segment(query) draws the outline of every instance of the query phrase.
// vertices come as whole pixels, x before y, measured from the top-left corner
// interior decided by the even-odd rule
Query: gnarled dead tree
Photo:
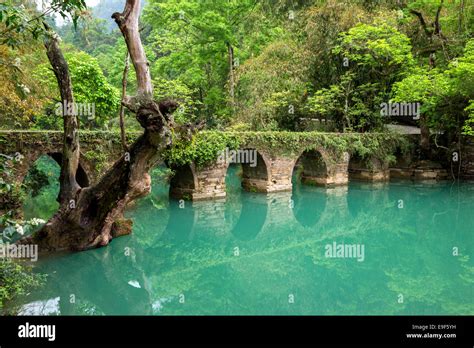
[[[20,243],[37,243],[41,251],[72,250],[83,250],[107,245],[113,237],[131,232],[131,223],[122,217],[128,203],[149,193],[151,189],[150,169],[158,162],[162,160],[163,151],[171,145],[173,122],[172,113],[179,105],[171,100],[157,104],[153,99],[153,88],[148,64],[139,33],[138,21],[140,10],[140,0],[127,0],[124,11],[112,14],[124,37],[137,77],[137,96],[124,98],[123,104],[134,113],[144,132],[103,177],[98,183],[90,187],[80,187],[75,180],[79,157],[78,123],[76,118],[64,114],[64,143],[61,176],[60,208],[41,230],[32,236],[22,239]],[[63,102],[73,102],[72,88],[67,63],[62,55],[56,38],[52,35],[46,42],[49,59],[57,78]]]

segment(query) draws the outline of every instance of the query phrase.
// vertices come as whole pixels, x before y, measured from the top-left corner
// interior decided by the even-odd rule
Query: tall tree
[[[127,0],[123,12],[112,14],[124,37],[137,78],[137,95],[125,98],[124,105],[134,113],[144,132],[130,147],[129,151],[122,156],[103,177],[98,183],[90,187],[80,187],[75,180],[75,173],[77,167],[79,143],[78,132],[78,125],[74,117],[64,116],[65,125],[63,158],[61,181],[61,205],[57,212],[40,231],[29,237],[22,239],[19,243],[37,243],[42,251],[65,250],[82,250],[107,245],[113,237],[130,232],[131,228],[130,222],[124,223],[123,212],[128,203],[150,192],[151,182],[149,171],[162,157],[163,150],[171,145],[174,124],[172,114],[178,105],[172,101],[164,101],[158,104],[153,99],[153,87],[147,59],[141,40],[138,26],[140,10],[140,0]],[[73,101],[73,96],[67,63],[62,54],[55,36],[49,35],[46,42],[49,58],[57,77],[62,97],[68,101]],[[180,134],[179,128],[175,133]]]
[[[270,35],[269,24],[265,19],[260,3],[255,0],[214,0],[210,1],[192,0],[151,0],[146,7],[145,22],[153,27],[149,45],[156,53],[153,70],[155,75],[170,80],[178,79],[190,88],[197,91],[195,97],[202,104],[201,114],[207,121],[209,126],[213,126],[232,115],[235,104],[235,71],[241,63],[255,53],[257,45],[252,39],[256,41]]]

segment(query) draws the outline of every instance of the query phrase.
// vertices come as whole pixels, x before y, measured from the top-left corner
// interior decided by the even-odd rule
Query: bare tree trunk
[[[141,40],[138,25],[140,10],[140,0],[127,0],[124,11],[121,13],[116,12],[112,15],[120,29],[125,39],[130,56],[136,72],[137,80],[137,90],[139,99],[145,98],[146,99],[151,100],[153,96],[153,88],[149,69],[149,65]]]
[[[72,88],[72,84],[67,63],[60,49],[56,34],[52,33],[45,41],[47,55],[57,80],[62,102],[62,106],[64,130],[61,171],[60,174],[60,190],[58,200],[61,205],[67,204],[77,192],[81,188],[76,181],[76,174],[78,166],[80,154],[79,136],[77,131],[78,124]]]
[[[123,212],[128,203],[149,193],[151,189],[151,181],[149,171],[161,158],[162,151],[171,144],[171,134],[174,123],[171,115],[178,105],[172,101],[161,102],[159,105],[152,100],[153,89],[148,65],[139,34],[138,19],[140,8],[140,0],[127,0],[124,11],[113,15],[123,34],[137,75],[138,95],[134,98],[127,98],[123,103],[132,111],[136,113],[137,120],[144,129],[144,133],[114,165],[95,186],[80,189],[75,180],[75,171],[77,167],[79,143],[77,137],[77,122],[72,118],[65,118],[65,147],[62,171],[69,175],[61,177],[63,187],[73,187],[69,194],[73,204],[62,204],[58,211],[41,230],[32,236],[22,239],[19,243],[35,243],[39,245],[40,251],[81,250],[107,245],[113,237],[131,232],[131,223],[123,220]],[[56,43],[48,56],[57,73],[63,99],[72,100],[72,90],[66,88],[67,84],[62,85],[61,81],[68,81],[65,71],[67,66]]]
[[[428,125],[427,124],[426,120],[426,116],[422,115],[420,118],[420,134],[421,132],[420,141],[420,146],[425,155],[429,155],[430,145],[430,130]]]
[[[62,250],[82,250],[107,245],[113,237],[130,232],[131,224],[123,221],[123,212],[128,203],[149,193],[151,189],[151,179],[148,171],[161,159],[160,155],[166,146],[170,144],[171,136],[167,127],[162,125],[158,126],[154,122],[146,124],[145,133],[131,146],[129,157],[125,153],[96,185],[83,189],[76,195],[74,206],[66,205],[61,207],[52,219],[35,235],[24,241],[38,244],[41,251]]]
[[[122,80],[122,94],[121,101],[119,118],[121,134],[121,140],[123,149],[126,153],[128,150],[128,148],[126,140],[124,120],[125,108],[124,104],[123,104],[126,100],[127,94],[126,96],[127,86],[127,79],[129,68],[129,61],[130,59],[128,51],[127,51],[125,59],[125,65]]]
[[[235,107],[235,87],[234,66],[234,53],[232,45],[229,43],[227,43],[228,49],[229,72],[229,92],[230,100],[232,111],[234,111]]]

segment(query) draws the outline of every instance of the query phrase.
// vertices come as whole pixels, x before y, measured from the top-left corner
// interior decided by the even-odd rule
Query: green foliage
[[[39,159],[35,161],[34,165],[42,175],[48,179],[44,186],[38,187],[38,191],[36,195],[33,194],[36,192],[28,192],[28,185],[25,184],[28,195],[22,206],[23,218],[39,217],[47,221],[51,217],[52,217],[59,207],[57,200],[59,192],[59,186],[60,167],[54,159],[47,155],[43,155]],[[30,169],[26,178],[24,182],[28,182],[33,171]]]
[[[338,42],[341,33],[346,32],[359,23],[363,23],[370,24],[373,18],[378,15],[368,12],[366,7],[359,4],[352,0],[327,0],[320,4],[311,6],[305,9],[298,17],[302,17],[304,21],[298,29],[302,33],[301,44],[305,53],[305,60],[309,70],[309,76],[315,90],[328,87],[338,81],[338,77],[344,73],[347,69],[343,67],[340,61],[334,59],[333,48]],[[392,12],[385,8],[383,12],[390,16]]]
[[[443,96],[448,92],[450,83],[447,75],[438,69],[426,70],[419,67],[401,81],[394,84],[393,89],[393,96],[392,100],[396,102],[419,102],[421,106],[421,114],[426,116],[426,120],[432,127],[439,128],[446,128],[455,126],[455,119],[449,116],[445,117],[439,110],[437,106],[442,102]]]
[[[25,221],[15,219],[17,212],[23,201],[24,195],[21,185],[15,182],[14,171],[14,166],[17,161],[15,156],[11,161],[2,156],[0,156],[0,210],[2,214],[0,217],[0,248],[6,243],[14,242],[25,234],[30,234],[46,221],[38,219],[33,219]],[[0,312],[5,302],[10,300],[41,284],[44,278],[43,276],[32,274],[30,267],[1,257],[0,262]]]
[[[5,302],[13,299],[14,297],[24,295],[28,291],[43,284],[46,278],[44,275],[33,274],[30,267],[26,265],[6,259],[7,260],[0,260],[0,310],[2,310]]]
[[[320,118],[330,121],[326,129],[344,131],[359,131],[382,130],[384,121],[379,114],[381,102],[404,97],[399,86],[395,97],[391,87],[406,77],[406,91],[412,86],[422,93],[422,86],[442,88],[448,74],[451,92],[442,95],[425,93],[424,114],[430,114],[429,125],[441,128],[468,130],[471,123],[469,106],[471,81],[456,77],[469,72],[469,62],[459,60],[469,54],[463,50],[472,34],[474,19],[473,3],[463,1],[415,0],[399,4],[392,1],[341,0],[309,1],[197,0],[151,0],[146,3],[142,18],[144,25],[141,33],[156,88],[156,99],[173,97],[183,104],[176,114],[178,122],[206,120],[208,127],[220,129],[237,124],[252,130],[298,130],[303,119]],[[8,39],[17,47],[31,44],[26,40],[36,29],[38,38],[42,32],[42,20],[52,24],[50,13],[71,14],[76,20],[56,29],[66,42],[96,58],[105,78],[110,85],[120,89],[126,48],[118,29],[110,18],[111,13],[123,10],[123,1],[102,1],[90,11],[86,11],[83,1],[53,1],[42,16],[31,3],[20,0],[8,0],[0,6],[0,31],[6,28]],[[2,78],[4,102],[0,104],[0,110],[12,115],[3,126],[27,127],[34,119],[37,128],[59,128],[62,121],[50,107],[48,118],[41,116],[44,101],[57,96],[55,84],[47,77],[37,88],[23,78],[14,80],[10,70]],[[76,93],[86,95],[85,100],[95,99],[99,105],[97,120],[81,120],[84,127],[117,127],[115,91],[106,88],[96,95],[85,94],[85,90],[98,90],[94,83],[86,83],[87,77],[81,73],[77,78],[84,88],[75,85]],[[235,75],[235,98],[230,97],[230,77],[229,48],[233,49],[233,71]],[[135,89],[134,68],[130,70],[128,90],[132,96]],[[442,36],[434,33],[434,23],[438,10]],[[126,119],[127,129],[138,129],[136,123],[128,113]],[[79,54],[76,58],[67,56],[74,65],[79,60],[90,61]],[[432,52],[435,57],[433,67],[428,71],[428,58]],[[422,15],[428,26],[424,29],[414,11]],[[41,65],[30,56],[24,60],[32,66]],[[437,81],[416,83],[421,75]],[[23,85],[31,91],[28,99],[21,90]],[[342,65],[345,57],[350,66]],[[452,65],[459,62],[458,70]]]
[[[410,66],[414,63],[411,51],[410,39],[395,28],[386,24],[382,24],[378,26],[363,24],[359,24],[351,29],[347,32],[341,34],[340,44],[333,48],[333,52],[345,58],[348,58],[350,63],[357,65],[361,73],[374,73],[381,77],[400,73],[402,69]]]
[[[214,163],[217,159],[220,152],[226,149],[253,148],[275,155],[286,156],[297,156],[307,150],[322,148],[340,157],[346,152],[359,155],[363,158],[373,157],[389,162],[398,147],[405,151],[408,147],[408,141],[404,136],[393,133],[366,133],[362,134],[346,133],[295,132],[229,132],[205,131],[197,134],[188,142],[175,142],[165,156],[170,165],[182,165],[194,162],[199,166],[203,166]]]
[[[415,55],[418,61],[423,65],[429,65],[430,54],[434,52],[433,62],[436,67],[446,67],[452,58],[462,55],[463,49],[467,41],[472,37],[474,25],[474,3],[471,1],[414,0],[409,2],[398,12],[402,16],[399,20],[399,25],[402,31],[410,35]],[[438,11],[440,9],[439,22],[441,35],[435,34],[435,23]],[[413,11],[415,11],[422,16],[426,26],[426,30],[422,26],[420,20]]]
[[[474,100],[470,100],[469,106],[464,109],[464,111],[468,112],[468,118],[463,128],[463,132],[467,135],[474,136]]]
[[[414,65],[414,61],[411,51],[410,39],[406,35],[385,23],[377,25],[359,24],[340,35],[339,43],[332,50],[338,63],[346,67],[347,71],[341,74],[337,83],[317,91],[308,99],[307,106],[308,110],[320,117],[332,120],[338,129],[356,130],[361,131],[377,129],[381,129],[383,122],[380,112],[380,103],[388,101],[391,87],[394,82],[401,79]]]
[[[324,88],[316,91],[312,97],[308,98],[307,106],[308,106],[310,111],[320,115],[330,115],[334,113],[339,107],[339,100],[341,97],[343,92],[340,86],[333,85],[329,88]]]
[[[188,121],[196,121],[197,110],[201,106],[201,102],[194,99],[193,96],[197,92],[191,89],[180,80],[169,80],[161,78],[157,78],[153,80],[155,88],[154,92],[156,100],[160,101],[169,98],[178,101],[180,106],[174,114],[175,121],[182,124]]]
[[[272,43],[257,57],[243,63],[238,71],[237,79],[238,85],[236,99],[238,109],[235,122],[248,123],[253,130],[269,130],[294,129],[298,117],[302,108],[302,103],[308,87],[305,78],[306,69],[300,60],[302,53],[296,42],[289,40]]]
[[[108,120],[116,115],[120,100],[120,95],[119,91],[108,83],[100,68],[97,60],[86,53],[69,50],[65,55],[70,71],[75,101],[77,104],[95,105],[95,113],[94,117],[87,115],[79,115],[82,128],[88,128],[103,127]],[[49,92],[56,91],[52,94],[57,96],[52,99],[56,101],[51,104],[49,115],[38,120],[39,125],[43,127],[59,127],[62,122],[62,115],[58,110],[57,100],[60,100],[57,91],[57,83],[54,76],[48,64],[43,64],[38,67],[35,73],[38,79],[44,80],[48,87]]]
[[[420,68],[415,69],[405,78],[401,81],[394,84],[393,93],[393,99],[397,101],[404,101],[408,102],[417,101],[421,103],[422,109],[422,114],[426,116],[430,126],[434,128],[447,130],[451,132],[457,132],[461,127],[466,134],[472,134],[471,126],[473,117],[472,110],[472,101],[474,97],[474,40],[469,40],[466,45],[463,56],[452,60],[445,68],[424,69]]]
[[[19,154],[16,154],[10,159],[0,155],[0,198],[2,215],[0,217],[0,243],[14,241],[25,234],[29,234],[36,229],[39,225],[45,222],[39,219],[33,219],[24,221],[16,219],[18,215],[18,211],[22,204],[26,195],[22,184],[17,182],[15,174],[15,167],[22,159]],[[35,173],[35,167],[32,172]]]
[[[36,2],[24,1],[8,0],[0,4],[0,22],[3,26],[0,37],[0,44],[4,44],[13,48],[18,47],[23,44],[31,38],[37,39],[44,35],[47,30],[46,28],[51,26],[51,18],[49,17],[53,12],[60,16],[64,19],[71,18],[75,26],[81,13],[86,7],[85,0],[53,0],[48,2],[48,5],[41,14],[36,8]]]
[[[184,141],[174,141],[172,147],[166,152],[165,156],[169,164],[178,166],[194,162],[196,165],[201,166],[214,162],[217,158],[220,152],[227,148],[232,149],[236,149],[240,146],[238,140],[235,135],[221,132],[209,131],[211,132],[202,132],[192,138],[190,142]]]
[[[32,125],[36,116],[41,115],[44,104],[44,100],[38,97],[38,92],[42,90],[41,82],[34,79],[32,72],[34,67],[38,61],[44,62],[47,57],[43,56],[39,57],[37,50],[43,47],[36,42],[29,40],[27,47],[16,50],[0,45],[0,113],[2,116],[0,119],[0,128],[9,129],[22,128],[26,128]],[[21,56],[18,56],[19,52]]]
[[[89,17],[84,17],[78,22],[76,29],[72,23],[68,23],[58,29],[58,33],[62,36],[63,40],[68,43],[73,45],[78,49],[94,56],[97,56],[96,52],[100,52],[105,47],[112,47],[116,45],[119,37],[118,29],[117,27],[115,32],[110,32],[108,28],[108,22],[104,19]]]
[[[282,31],[266,17],[258,2],[251,0],[217,0],[211,1],[189,0],[152,0],[147,3],[144,13],[144,21],[152,27],[147,46],[154,57],[151,69],[153,75],[162,80],[175,81],[192,91],[195,118],[206,120],[209,126],[214,127],[227,123],[233,112],[230,94],[230,59],[236,70],[243,62],[264,48],[269,41]],[[231,47],[233,51],[233,57],[229,52]]]
[[[47,174],[39,169],[35,163],[30,169],[28,174],[24,181],[25,189],[26,191],[30,191],[32,196],[33,197],[37,196],[40,192],[41,188],[49,184],[49,178]]]
[[[125,56],[127,52],[126,43],[122,40],[117,40],[117,42],[114,46],[108,45],[100,45],[95,49],[91,55],[96,58],[109,83],[120,90],[122,87],[123,72],[125,67]],[[136,92],[136,78],[135,71],[133,68],[133,64],[130,65],[127,81],[127,92],[132,95]]]
[[[0,211],[2,214],[9,213],[4,216],[14,215],[21,205],[25,197],[25,195],[21,185],[15,181],[14,172],[14,166],[22,159],[15,155],[10,159],[0,155]]]
[[[84,157],[88,160],[93,162],[95,164],[95,168],[97,172],[101,172],[107,163],[108,159],[107,153],[103,151],[100,150],[100,145],[97,145],[97,148],[93,150],[90,150],[84,153]]]

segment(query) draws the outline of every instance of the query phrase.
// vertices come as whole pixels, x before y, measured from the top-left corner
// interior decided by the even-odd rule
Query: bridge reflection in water
[[[169,185],[154,185],[152,194],[131,207],[128,214],[134,221],[134,234],[114,240],[108,247],[39,261],[38,271],[49,274],[47,286],[16,302],[24,314],[58,313],[65,314],[379,314],[416,313],[416,308],[400,306],[396,300],[398,293],[403,292],[425,313],[457,313],[456,308],[473,309],[472,305],[459,302],[470,287],[464,279],[469,279],[469,269],[456,259],[438,259],[454,243],[461,246],[472,245],[469,227],[474,224],[473,217],[458,208],[474,209],[472,197],[467,190],[461,190],[456,204],[440,204],[440,199],[453,192],[441,186],[427,187],[401,183],[380,185],[355,183],[338,187],[320,187],[300,184],[295,176],[292,192],[256,193],[241,190],[242,174],[239,166],[231,166],[226,179],[227,198],[213,201],[183,202],[168,199]],[[365,262],[325,258],[325,245],[335,242],[366,244]],[[436,282],[430,283],[434,296],[427,294],[423,274],[436,274]],[[296,294],[296,303],[290,306],[287,299],[289,294]],[[400,199],[405,203],[405,210],[398,207]],[[453,280],[452,273],[461,275]],[[456,235],[446,233],[455,229]],[[71,303],[71,294],[76,302]]]
[[[263,230],[277,226],[290,226],[296,224],[306,228],[316,228],[319,221],[326,215],[330,217],[343,217],[347,211],[347,187],[319,187],[299,185],[295,185],[292,192],[256,193],[242,191],[240,187],[242,170],[239,166],[232,166],[229,170],[227,181],[228,194],[226,199],[190,202],[171,200],[169,205],[182,208],[171,209],[165,234],[171,238],[186,239],[196,234],[213,232],[220,235],[230,234],[238,240],[245,241],[252,241]],[[170,237],[177,231],[177,236]]]

